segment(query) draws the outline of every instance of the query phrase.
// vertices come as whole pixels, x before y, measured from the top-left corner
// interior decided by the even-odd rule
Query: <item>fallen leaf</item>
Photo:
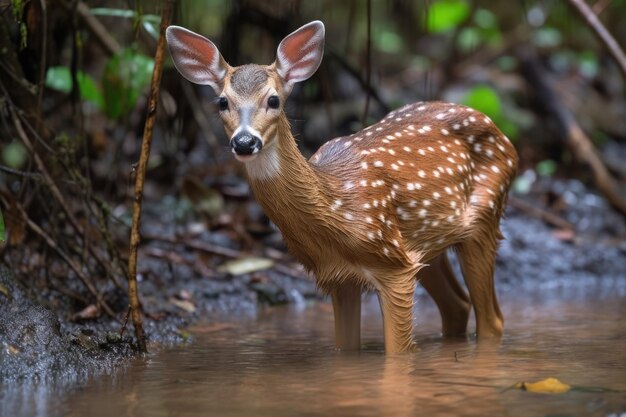
[[[191,302],[186,300],[179,300],[171,297],[170,302],[177,307],[189,313],[193,313],[196,309],[195,305]]]
[[[275,264],[271,259],[254,257],[248,257],[229,261],[221,265],[218,269],[218,271],[227,273],[233,275],[240,275],[253,272],[270,268]]]
[[[575,241],[576,235],[576,234],[574,230],[562,229],[557,229],[552,232],[553,237],[564,242],[571,243]]]
[[[94,319],[98,317],[100,313],[99,309],[96,305],[92,304],[90,304],[82,310],[75,314],[74,316],[74,320],[87,320]]]
[[[515,387],[516,388],[536,393],[553,394],[559,394],[568,392],[571,388],[571,386],[561,382],[555,378],[550,377],[543,380],[535,382],[521,382],[516,384]]]
[[[0,293],[4,294],[7,298],[9,298],[11,297],[9,289],[5,286],[1,284],[0,285]]]

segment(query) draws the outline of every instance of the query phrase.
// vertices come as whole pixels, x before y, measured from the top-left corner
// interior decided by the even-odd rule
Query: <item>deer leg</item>
[[[392,354],[412,351],[416,346],[413,341],[412,336],[412,327],[414,296],[416,281],[411,277],[407,277],[402,283],[392,282],[390,284],[379,289],[378,294],[383,319],[385,350],[387,354]]]
[[[442,325],[442,331],[444,336],[457,336],[464,335],[467,330],[467,325],[471,306],[470,299],[466,292],[461,286],[457,280],[450,266],[446,252],[444,252],[432,260],[429,265],[420,270],[417,276],[419,281],[438,306],[441,315]]]
[[[361,287],[351,283],[341,283],[331,294],[334,314],[336,347],[341,350],[360,350],[360,331],[361,309]]]
[[[474,238],[464,241],[458,245],[458,251],[461,267],[466,284],[469,290],[471,301],[475,309],[477,335],[479,339],[490,338],[499,338],[503,331],[503,318],[498,303],[495,291],[494,280],[495,260],[497,243],[496,234],[482,234],[478,239]]]

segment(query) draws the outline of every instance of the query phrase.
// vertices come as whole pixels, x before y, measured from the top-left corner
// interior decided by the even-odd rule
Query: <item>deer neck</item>
[[[292,236],[303,237],[302,233],[312,233],[317,234],[334,226],[334,218],[329,213],[335,192],[332,187],[335,181],[326,174],[320,172],[305,159],[298,149],[290,129],[288,120],[283,116],[279,121],[273,141],[253,160],[245,164],[249,181],[257,200],[268,216],[279,228],[287,240]]]

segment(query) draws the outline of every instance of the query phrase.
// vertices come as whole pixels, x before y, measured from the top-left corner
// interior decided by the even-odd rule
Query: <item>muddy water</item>
[[[135,361],[116,375],[96,378],[81,386],[63,390],[48,387],[4,393],[3,415],[38,416],[238,416],[349,415],[372,416],[386,415],[513,416],[626,416],[626,289],[623,282],[610,285],[552,289],[534,292],[508,291],[501,299],[506,321],[506,334],[500,346],[477,345],[474,340],[445,341],[438,334],[439,320],[433,304],[423,296],[418,299],[416,333],[422,351],[411,355],[387,357],[382,354],[381,323],[375,298],[366,297],[364,311],[364,351],[359,354],[340,354],[332,349],[332,311],[328,305],[319,304],[298,308],[275,308],[262,311],[253,319],[236,319],[195,327],[195,343]],[[559,395],[538,394],[507,388],[519,381],[535,381],[552,376],[582,389]]]

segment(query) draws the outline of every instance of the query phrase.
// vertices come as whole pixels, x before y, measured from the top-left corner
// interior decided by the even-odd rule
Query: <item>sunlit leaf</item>
[[[466,52],[470,51],[474,49],[479,45],[481,41],[481,37],[480,33],[478,29],[473,27],[463,28],[459,34],[458,41],[458,45],[461,51]]]
[[[598,55],[590,51],[586,51],[579,54],[578,58],[579,68],[581,73],[586,76],[590,78],[594,77],[598,74],[599,70]]]
[[[491,117],[493,119],[497,119],[501,113],[501,102],[499,97],[495,90],[488,86],[480,85],[471,89],[464,98],[463,103],[468,106],[480,111]]]
[[[158,39],[159,35],[159,31],[158,26],[154,23],[147,21],[142,21],[142,26],[146,32],[152,36],[153,38]]]
[[[100,109],[103,107],[103,97],[94,79],[89,75],[79,70],[76,75],[79,87],[79,92],[81,99],[90,102]],[[46,87],[65,93],[71,92],[72,88],[72,79],[71,70],[67,67],[60,66],[58,67],[51,67],[47,70],[45,83]]]
[[[427,28],[429,32],[436,33],[445,32],[456,27],[468,17],[470,11],[468,3],[463,0],[437,0],[430,5],[427,12]]]
[[[45,85],[46,87],[65,93],[69,93],[72,88],[72,81],[70,69],[67,67],[49,67],[46,74]]]
[[[254,257],[247,257],[226,262],[217,269],[221,272],[225,272],[232,275],[240,275],[270,268],[275,264],[271,259]]]
[[[549,160],[544,160],[540,162],[536,165],[536,171],[539,175],[546,176],[551,176],[555,173],[557,168],[557,164],[552,160],[547,159]]]
[[[571,388],[571,386],[563,383],[557,379],[551,377],[540,381],[534,382],[521,382],[516,384],[515,387],[516,388],[536,393],[551,394],[560,394],[568,392]]]
[[[131,49],[126,49],[112,58],[106,63],[102,81],[104,93],[105,112],[111,119],[117,119],[131,111],[134,107],[138,99],[150,82],[154,65],[154,60]]]
[[[486,9],[481,8],[477,9],[474,15],[474,22],[480,27],[485,29],[497,27],[497,20],[495,15],[491,11]]]
[[[24,146],[19,142],[12,142],[4,146],[2,150],[2,159],[4,164],[14,169],[21,169],[27,161],[28,153]]]
[[[385,29],[380,32],[374,39],[377,49],[387,53],[399,53],[402,49],[402,38],[396,33],[390,30]]]
[[[137,13],[133,10],[126,9],[106,8],[93,8],[89,10],[92,15],[101,16],[118,17],[129,18],[133,18],[137,16]]]
[[[549,48],[550,47],[556,47],[560,45],[562,40],[562,36],[561,32],[557,29],[549,27],[543,27],[538,29],[533,32],[532,38],[536,46],[541,47]]]
[[[102,109],[104,105],[104,100],[103,96],[94,79],[89,75],[79,71],[77,74],[77,79],[79,86],[79,90],[81,99],[85,100],[95,105],[98,109]]]

